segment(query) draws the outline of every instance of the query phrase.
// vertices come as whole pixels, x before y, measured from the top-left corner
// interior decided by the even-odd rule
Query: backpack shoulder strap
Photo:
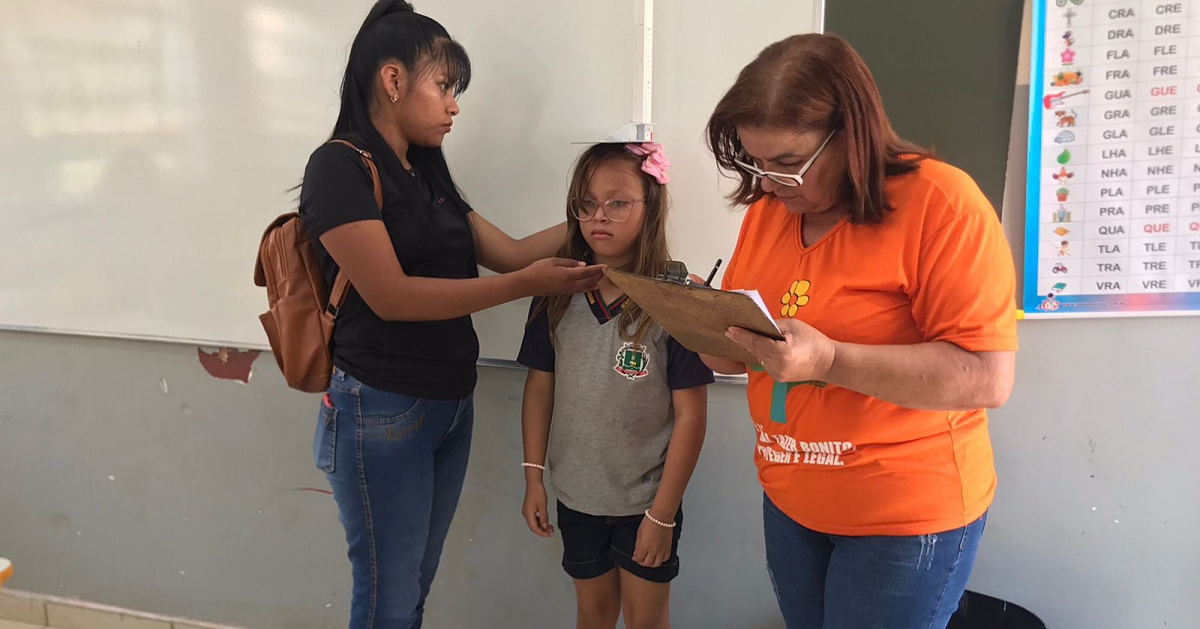
[[[382,191],[380,175],[371,155],[368,151],[362,150],[347,140],[335,139],[328,142],[345,145],[357,152],[370,173],[372,179],[374,196],[378,207],[382,212],[383,204]]]
[[[345,145],[357,152],[371,175],[373,186],[373,191],[376,203],[382,213],[383,201],[381,181],[377,167],[370,153],[345,140],[335,139],[329,142]],[[339,270],[331,289],[326,312],[332,319],[336,317],[348,294],[350,286],[349,279]]]

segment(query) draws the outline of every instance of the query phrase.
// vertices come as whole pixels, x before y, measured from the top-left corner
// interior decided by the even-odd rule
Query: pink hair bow
[[[654,177],[659,183],[664,185],[670,182],[667,172],[671,164],[665,155],[663,145],[656,143],[643,143],[639,144],[627,144],[626,149],[635,154],[646,157],[641,166],[642,171]]]

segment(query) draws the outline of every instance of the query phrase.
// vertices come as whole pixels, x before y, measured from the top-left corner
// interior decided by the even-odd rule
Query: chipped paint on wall
[[[210,353],[201,348],[197,348],[198,358],[207,373],[216,378],[238,381],[244,384],[248,383],[252,375],[253,363],[262,352],[258,350],[242,350],[226,348],[220,348]]]

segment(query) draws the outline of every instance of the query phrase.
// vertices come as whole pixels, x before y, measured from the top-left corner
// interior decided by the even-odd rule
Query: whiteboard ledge
[[[85,337],[161,343],[205,347],[224,347],[233,349],[271,351],[268,344],[249,344],[207,339],[197,339],[181,337],[172,337],[112,332],[105,332],[16,325],[0,324],[0,331],[5,331]]]
[[[104,339],[112,339],[139,342],[158,343],[204,347],[224,347],[243,350],[258,350],[267,353],[272,352],[268,344],[241,344],[201,339],[139,335],[108,332],[102,332],[0,324],[0,331],[36,334],[71,336]],[[511,360],[479,358],[476,366],[515,369],[526,369],[521,363]],[[747,384],[747,376],[716,375],[716,382],[726,384],[743,385]]]

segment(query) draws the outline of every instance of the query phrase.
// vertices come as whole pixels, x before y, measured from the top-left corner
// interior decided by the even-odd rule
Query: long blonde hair
[[[644,276],[655,277],[664,273],[669,257],[666,234],[669,199],[666,186],[640,169],[644,157],[632,153],[622,144],[603,143],[592,146],[580,156],[574,167],[566,202],[567,239],[557,256],[592,263],[595,257],[584,239],[580,223],[571,210],[572,204],[585,198],[593,176],[600,166],[611,161],[623,161],[634,165],[642,184],[645,199],[642,228],[634,244],[634,254],[631,263],[621,270]],[[640,342],[652,321],[633,301],[627,300],[617,321],[622,339]],[[557,344],[555,332],[574,295],[558,295],[545,298],[532,315],[530,322],[543,312],[547,312],[552,343]]]

